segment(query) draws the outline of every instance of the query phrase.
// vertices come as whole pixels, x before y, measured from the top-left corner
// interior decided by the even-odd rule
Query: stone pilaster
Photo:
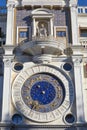
[[[82,62],[82,56],[80,55],[81,56],[77,55],[79,56],[75,56],[71,57],[73,58],[74,67],[74,71],[75,83],[75,87],[76,101],[76,109],[77,119],[77,123],[81,123],[85,121],[84,110],[84,104],[83,97],[83,93],[82,86],[83,88],[82,81],[82,71],[83,67]]]
[[[5,55],[3,55],[4,69],[4,76],[3,87],[3,91],[2,106],[2,117],[1,121],[6,123],[10,122],[10,110],[11,96],[11,67],[14,56],[13,53],[13,48],[15,47],[10,46],[12,47],[8,46],[6,46],[4,47],[5,53]]]
[[[77,12],[77,6],[71,3],[70,4],[70,10],[71,18],[71,22],[72,36],[72,44],[74,45],[78,45],[79,44],[78,35],[78,25]]]
[[[13,45],[13,41],[14,27],[14,12],[15,4],[13,3],[8,3],[7,6],[7,30],[6,35],[7,33],[6,38],[6,45]]]

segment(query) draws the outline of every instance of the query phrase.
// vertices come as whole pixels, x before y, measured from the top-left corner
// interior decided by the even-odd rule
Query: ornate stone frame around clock
[[[16,78],[13,83],[12,88],[12,96],[13,102],[17,110],[18,111],[22,113],[20,114],[22,114],[29,119],[32,120],[39,122],[47,122],[55,120],[61,118],[68,109],[72,103],[73,102],[74,94],[72,81],[70,79],[66,74],[64,74],[60,71],[52,66],[42,65],[38,66],[35,66],[31,68],[25,70],[21,72],[20,73]],[[65,98],[61,106],[55,110],[50,112],[44,113],[37,112],[33,110],[30,109],[24,102],[21,95],[21,89],[25,81],[31,76],[38,73],[44,73],[42,72],[49,73],[50,73],[56,76],[57,78],[58,76],[63,83],[64,84],[66,93]]]

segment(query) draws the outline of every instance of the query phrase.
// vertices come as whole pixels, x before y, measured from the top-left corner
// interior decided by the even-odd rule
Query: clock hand
[[[44,95],[45,93],[45,91],[43,91],[40,93]]]
[[[36,108],[38,108],[39,104],[40,103],[36,100],[37,101],[33,101],[32,104],[32,109],[31,107],[32,110]]]
[[[38,105],[38,101],[33,101],[31,105],[32,105],[32,107],[29,114],[31,115],[33,109],[37,108]]]
[[[40,85],[37,85],[37,88],[40,88]]]

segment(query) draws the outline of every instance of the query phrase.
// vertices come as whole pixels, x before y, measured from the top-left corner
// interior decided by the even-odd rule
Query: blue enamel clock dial
[[[28,107],[33,110],[40,112],[49,112],[54,110],[58,108],[62,103],[64,99],[65,95],[65,91],[64,86],[61,80],[56,77],[53,75],[46,73],[40,73],[42,74],[38,74],[32,75],[29,79],[28,78],[25,82],[22,88],[21,92],[23,100]]]
[[[52,102],[56,95],[56,91],[54,86],[50,83],[47,81],[40,81],[38,82],[37,82],[32,86],[30,94],[33,100],[37,100],[40,104],[44,105],[48,104]]]

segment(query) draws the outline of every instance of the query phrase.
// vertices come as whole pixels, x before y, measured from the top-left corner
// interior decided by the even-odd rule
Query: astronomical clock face
[[[29,108],[34,110],[35,111],[44,113],[45,112],[49,112],[54,110],[58,108],[62,103],[65,95],[64,88],[64,87],[61,81],[54,76],[46,73],[39,73],[41,74],[36,74],[27,79],[23,85],[21,91],[22,98],[25,103]]]
[[[12,89],[12,95],[13,101],[17,110],[23,114],[23,115],[32,120],[39,122],[47,122],[52,121],[56,119],[61,117],[66,111],[69,107],[73,100],[73,86],[71,81],[68,77],[64,75],[58,70],[52,67],[41,65],[43,66],[36,66],[23,71],[18,75],[13,84]]]

